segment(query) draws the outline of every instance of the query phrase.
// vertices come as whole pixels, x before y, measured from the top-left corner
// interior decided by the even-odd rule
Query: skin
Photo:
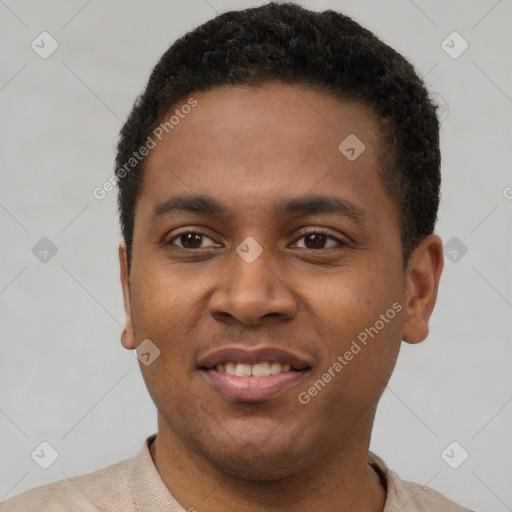
[[[185,509],[192,507],[202,512],[262,510],[383,511],[386,493],[374,470],[367,463],[370,438],[377,404],[392,372],[402,341],[417,343],[425,340],[443,266],[442,241],[436,234],[424,239],[403,268],[397,205],[386,192],[379,177],[383,145],[376,115],[368,105],[340,100],[311,87],[270,82],[259,86],[221,86],[194,95],[199,104],[148,155],[142,190],[136,206],[132,266],[128,269],[124,242],[119,249],[126,320],[121,343],[129,350],[149,338],[162,353],[151,365],[140,367],[158,411],[158,433],[150,453],[166,486]],[[250,347],[275,346],[307,356],[312,362],[311,369],[296,386],[268,400],[252,403],[237,401],[220,394],[198,370],[197,359],[213,349],[230,345]],[[366,212],[361,222],[327,213],[272,216],[272,206],[281,199],[312,194],[343,197]],[[403,308],[308,404],[299,403],[298,394],[308,390],[366,328],[373,325],[397,301]],[[152,208],[172,195],[184,193],[209,195],[229,207],[228,214],[207,215],[191,212],[168,213],[152,221]],[[352,163],[337,148],[349,134],[356,134],[367,147]],[[254,262],[248,263],[236,253],[236,247],[250,235],[264,250]],[[304,232],[315,233],[320,229],[348,245],[341,245],[329,237],[316,246]],[[198,231],[207,235],[190,245],[176,234]]]

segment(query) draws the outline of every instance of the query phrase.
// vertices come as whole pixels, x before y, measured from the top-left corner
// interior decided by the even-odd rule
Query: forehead
[[[176,115],[186,103],[186,98],[176,104],[164,118],[163,122],[172,117],[176,125],[164,127],[163,139],[151,156],[162,153],[171,145],[174,159],[187,159],[221,154],[224,159],[228,156],[225,151],[227,147],[236,147],[248,154],[253,153],[261,158],[265,156],[274,159],[276,155],[293,147],[296,157],[340,157],[338,145],[349,135],[359,135],[369,150],[365,156],[372,155],[380,144],[380,138],[378,118],[371,107],[365,103],[342,100],[316,87],[272,81],[257,86],[249,85],[223,85],[192,95],[198,104],[193,110],[179,119]],[[265,154],[258,154],[262,144],[265,144]],[[319,154],[319,149],[326,149],[327,153]],[[191,156],[190,148],[195,148],[195,153]]]
[[[339,191],[354,205],[372,201],[374,209],[390,208],[389,199],[387,205],[380,204],[387,199],[379,176],[380,168],[381,137],[377,117],[368,105],[340,99],[309,86],[269,82],[260,86],[232,85],[221,86],[191,95],[197,103],[193,109],[179,109],[189,98],[177,103],[163,121],[176,113],[173,125],[168,125],[147,158],[141,198],[155,204],[161,202],[171,194],[181,192],[205,194],[236,202],[238,207],[249,206],[264,212],[266,204],[284,197]]]

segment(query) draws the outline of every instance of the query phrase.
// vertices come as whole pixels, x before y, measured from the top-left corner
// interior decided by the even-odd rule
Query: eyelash
[[[305,232],[303,232],[296,241],[297,241],[309,235],[315,234],[319,234],[323,235],[328,239],[332,240],[338,243],[339,246],[343,247],[347,247],[350,245],[348,243],[335,237],[327,231],[320,229],[315,229]],[[199,230],[189,230],[176,234],[175,236],[165,243],[165,245],[171,246],[171,245],[183,250],[188,251],[196,251],[204,248],[199,248],[191,249],[179,246],[173,243],[173,241],[186,234],[195,234],[206,237],[212,239],[207,234]],[[319,251],[323,250],[332,249],[332,246],[327,248],[314,249],[306,248],[302,248],[311,251]]]

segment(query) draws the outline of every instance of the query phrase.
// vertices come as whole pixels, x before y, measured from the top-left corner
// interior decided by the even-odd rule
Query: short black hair
[[[331,10],[316,12],[295,4],[271,2],[260,7],[224,13],[192,30],[176,41],[163,55],[153,70],[144,93],[138,97],[120,133],[115,170],[118,187],[118,203],[122,235],[126,243],[129,266],[131,260],[136,202],[141,190],[145,158],[133,159],[133,154],[142,147],[173,106],[194,92],[204,91],[216,86],[231,84],[256,85],[276,80],[289,84],[302,84],[321,89],[341,99],[363,102],[373,108],[378,116],[386,150],[381,152],[381,181],[398,206],[404,268],[412,251],[422,239],[433,233],[439,208],[441,178],[440,173],[439,123],[436,105],[432,100],[423,81],[404,57],[349,17]],[[131,160],[131,168],[125,165]]]

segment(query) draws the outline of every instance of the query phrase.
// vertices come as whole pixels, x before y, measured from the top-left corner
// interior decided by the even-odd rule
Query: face
[[[127,322],[122,338],[124,347],[132,349],[148,338],[160,351],[160,356],[140,369],[159,413],[159,436],[208,461],[223,472],[256,480],[274,479],[324,462],[345,450],[368,443],[377,403],[394,367],[401,341],[421,341],[426,335],[442,263],[440,243],[434,236],[416,251],[407,269],[403,270],[397,205],[384,189],[379,176],[383,146],[376,116],[367,105],[340,100],[305,86],[268,83],[261,87],[223,86],[192,95],[198,103],[149,153],[142,190],[136,206],[132,267],[128,273],[124,246],[119,247]]]

